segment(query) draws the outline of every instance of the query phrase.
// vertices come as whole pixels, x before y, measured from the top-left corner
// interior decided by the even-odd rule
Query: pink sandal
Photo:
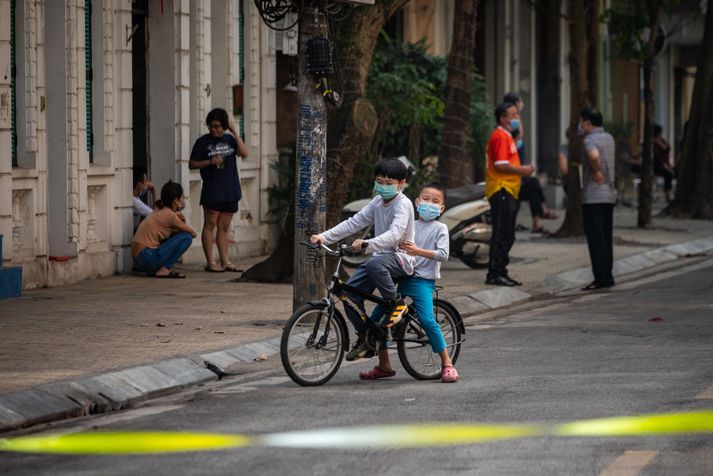
[[[447,366],[442,368],[441,374],[442,378],[441,379],[443,383],[454,383],[458,381],[459,377],[458,373],[453,366]]]
[[[359,378],[362,380],[373,380],[392,377],[397,373],[393,370],[387,372],[381,369],[376,365],[374,368],[368,371],[363,371],[359,373]]]

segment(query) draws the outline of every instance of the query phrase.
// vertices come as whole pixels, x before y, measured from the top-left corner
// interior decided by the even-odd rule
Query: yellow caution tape
[[[669,414],[657,414],[628,417],[618,417],[588,420],[577,421],[557,426],[552,433],[557,436],[635,436],[658,435],[685,433],[706,433],[713,432],[713,411],[693,412]]]
[[[268,446],[303,448],[352,448],[417,447],[471,444],[487,441],[518,438],[541,435],[541,427],[532,425],[489,425],[467,424],[415,424],[411,425],[376,426],[351,428],[329,429],[271,434],[265,435],[258,440],[261,445]]]
[[[17,437],[17,438],[0,439],[0,451],[39,453],[80,454],[126,454],[172,452],[203,451],[211,451],[249,446],[253,438],[241,435],[208,434],[196,433],[146,432],[95,432],[93,433],[82,433]]]
[[[233,434],[183,433],[157,432],[102,432],[28,436],[0,439],[0,452],[16,452],[78,454],[117,454],[210,451],[249,447],[336,448],[354,449],[361,448],[406,448],[474,444],[491,441],[539,436],[587,437],[608,436],[655,436],[686,433],[713,433],[713,410],[696,412],[618,417],[577,421],[554,426],[536,425],[428,424],[393,425],[341,428],[275,433],[256,436]]]

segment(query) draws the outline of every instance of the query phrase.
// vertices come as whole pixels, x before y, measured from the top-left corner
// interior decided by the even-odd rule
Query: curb
[[[8,431],[46,422],[128,408],[139,401],[177,390],[187,386],[200,384],[219,379],[218,375],[186,356],[146,365],[107,373],[74,381],[63,381],[46,383],[27,390],[0,395],[0,431]]]
[[[614,261],[613,276],[619,276],[629,274],[686,257],[704,254],[713,251],[713,236],[693,241],[666,246]],[[449,299],[461,313],[463,317],[469,317],[476,314],[512,305],[533,299],[534,295],[509,287],[500,287],[481,291]],[[583,267],[548,277],[545,281],[546,289],[542,294],[552,294],[586,285],[592,281],[593,277],[591,267]]]
[[[5,432],[47,422],[129,408],[139,402],[154,397],[174,392],[183,388],[217,380],[226,375],[235,374],[235,368],[256,360],[262,360],[279,353],[280,336],[262,342],[250,343],[237,347],[191,356],[178,357],[149,364],[69,381],[50,382],[28,389],[0,396],[0,432]],[[631,273],[689,256],[705,254],[713,251],[713,236],[703,239],[662,247],[615,261],[613,273],[617,276]],[[534,299],[532,294],[510,287],[495,287],[465,295],[449,298],[462,315],[466,317]],[[554,293],[581,286],[592,280],[591,269],[587,267],[561,273],[545,280],[547,289]]]

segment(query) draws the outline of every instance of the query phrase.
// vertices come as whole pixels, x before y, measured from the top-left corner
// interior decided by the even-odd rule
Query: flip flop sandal
[[[447,366],[442,368],[441,379],[443,383],[454,383],[458,381],[459,377],[458,373],[453,366]]]
[[[155,275],[156,278],[173,279],[182,279],[186,278],[186,275],[173,271],[172,270],[169,274],[165,275]]]
[[[559,215],[551,211],[547,211],[549,212],[543,214],[541,217],[541,218],[546,219],[555,219],[559,218]]]
[[[235,265],[234,264],[229,262],[224,267],[223,265],[223,270],[227,272],[243,272],[243,269],[239,268]]]
[[[363,371],[359,373],[359,378],[362,380],[375,380],[385,378],[389,378],[395,376],[396,372],[392,370],[388,372],[381,369],[376,365],[374,368],[368,371]]]
[[[211,263],[205,266],[204,269],[207,272],[220,273],[224,272],[224,269],[218,266],[216,262],[211,262]]]
[[[541,226],[542,227],[534,228],[531,231],[532,234],[540,233],[542,234],[549,233],[545,228]]]

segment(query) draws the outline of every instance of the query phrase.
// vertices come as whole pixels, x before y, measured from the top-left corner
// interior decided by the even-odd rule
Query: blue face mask
[[[519,130],[521,122],[520,119],[512,119],[510,123],[511,130],[514,131]]]
[[[374,187],[375,192],[379,195],[385,200],[389,200],[395,197],[399,193],[397,185],[390,185],[380,184],[376,181]]]
[[[431,203],[426,202],[422,202],[417,205],[417,211],[421,220],[427,221],[431,221],[440,216],[441,214],[441,206]]]
[[[585,135],[585,132],[581,124],[582,123],[578,123],[577,128],[577,133],[580,137],[581,136]]]

